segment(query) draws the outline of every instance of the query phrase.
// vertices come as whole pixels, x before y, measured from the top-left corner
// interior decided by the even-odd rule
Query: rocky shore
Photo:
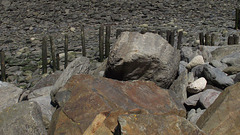
[[[234,25],[235,9],[238,6],[237,1],[208,1],[204,0],[198,1],[175,1],[171,0],[165,1],[161,0],[141,1],[124,1],[126,0],[115,1],[103,0],[99,1],[95,0],[87,1],[50,1],[46,0],[40,1],[29,1],[25,0],[21,1],[5,0],[0,0],[0,40],[1,50],[5,52],[6,56],[7,70],[8,81],[14,83],[18,86],[25,88],[33,87],[36,82],[41,78],[39,69],[41,68],[41,50],[42,38],[49,35],[53,36],[57,48],[57,52],[62,53],[64,42],[64,34],[68,34],[70,39],[69,44],[69,50],[71,54],[69,62],[81,55],[81,43],[80,28],[83,24],[85,28],[87,55],[96,64],[98,56],[98,31],[100,24],[111,25],[112,30],[111,37],[111,44],[115,43],[116,29],[121,29],[133,31],[140,31],[144,29],[151,31],[162,31],[165,38],[165,30],[183,31],[184,35],[182,41],[184,46],[195,46],[199,45],[198,36],[200,32],[208,33],[213,33],[217,35],[216,45],[227,45],[227,36],[231,34],[235,34],[239,35],[238,31],[233,29]],[[175,33],[175,39],[177,39],[177,33]],[[63,63],[63,54],[61,54],[62,61]]]
[[[208,1],[204,0],[196,1],[153,0],[145,1],[124,0],[114,1],[106,0],[76,1],[72,0],[52,1],[45,0],[41,1],[34,0],[30,1],[0,0],[0,49],[5,53],[6,69],[6,82],[0,81],[0,134],[6,135],[25,134],[72,135],[78,134],[89,135],[129,135],[163,134],[230,135],[239,134],[240,120],[239,116],[240,78],[240,47],[239,40],[232,45],[228,45],[228,35],[240,36],[239,30],[235,30],[235,8],[239,7],[237,1]],[[52,36],[60,59],[60,70],[53,72],[50,51],[50,46],[48,40],[48,70],[47,74],[42,74],[42,67],[41,54],[42,40],[43,36]],[[98,41],[98,31],[101,24],[111,26],[111,51],[109,57],[102,62],[98,62],[99,58]],[[174,31],[176,41],[179,32],[183,33],[181,48],[177,48],[177,41],[172,46],[166,39],[167,30]],[[200,45],[199,32],[208,33],[215,42],[211,45]],[[69,35],[68,66],[64,68],[64,34]],[[83,25],[85,29],[87,56],[82,57],[81,36],[81,29]],[[116,33],[119,29],[123,31],[116,39]]]

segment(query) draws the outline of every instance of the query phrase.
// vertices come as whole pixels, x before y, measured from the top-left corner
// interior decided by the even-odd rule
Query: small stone
[[[184,103],[186,104],[184,105],[191,106],[196,106],[198,101],[199,101],[199,100],[201,96],[202,92],[199,93],[194,95],[193,95],[187,98]]]
[[[194,67],[198,65],[200,65],[204,64],[204,60],[202,56],[201,55],[197,55],[199,56],[195,56],[188,64],[187,67],[188,69],[192,69]]]
[[[73,26],[72,28],[71,26],[70,31],[75,32],[75,28]]]
[[[198,79],[193,82],[187,87],[187,91],[190,93],[198,93],[203,90],[206,86],[207,82],[205,78],[203,77],[202,77]]]

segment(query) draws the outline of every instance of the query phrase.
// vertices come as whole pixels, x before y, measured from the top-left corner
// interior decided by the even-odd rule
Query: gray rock
[[[220,47],[217,46],[200,46],[200,51],[201,49],[202,55],[203,57],[205,62],[208,62],[212,60],[212,54],[211,53],[218,48]]]
[[[209,64],[216,68],[220,69],[221,71],[226,68],[227,68],[227,64],[223,63],[222,63],[218,60],[212,60]]]
[[[180,61],[178,73],[179,75],[186,70],[186,67],[188,63],[184,61]]]
[[[54,84],[54,85],[41,88],[33,91],[28,94],[23,94],[24,96],[28,96],[28,99],[34,98],[51,94],[55,94],[62,86],[64,86],[68,79],[72,76],[78,74],[83,73],[87,74],[89,71],[90,62],[88,58],[84,57],[79,57],[69,64],[67,67],[59,77]],[[24,99],[24,97],[21,97],[21,99]]]
[[[184,103],[188,106],[196,106],[198,101],[199,101],[200,97],[203,92],[202,92],[195,94],[187,98]]]
[[[197,121],[200,117],[205,111],[205,109],[203,110],[202,111],[199,107],[197,110],[193,109],[190,110],[188,114],[187,119],[188,120],[193,123],[196,124]]]
[[[159,86],[165,88],[169,87],[176,77],[180,60],[180,55],[179,51],[171,46],[167,41],[157,34],[149,33],[142,34],[135,32],[123,32],[113,47],[108,59],[107,68],[105,72],[105,77],[120,80],[149,80],[155,82]]]
[[[206,64],[202,65],[199,65],[193,68],[192,68],[191,72],[193,73],[193,76],[199,78],[204,76],[203,71],[204,65]]]
[[[196,56],[202,53],[200,51],[195,49],[196,48],[190,47],[185,47],[185,46],[181,48],[181,61],[184,61],[189,62]]]
[[[33,91],[37,89],[38,89],[49,86],[53,85],[61,74],[63,72],[61,71],[58,71],[54,72],[54,73],[47,76],[43,78],[34,85],[30,90]]]
[[[53,114],[55,110],[55,109],[51,104],[51,99],[50,95],[45,95],[47,96],[42,96],[35,98],[30,99],[29,101],[34,101],[40,106],[42,114],[43,121],[45,126],[46,127],[48,128]]]
[[[235,53],[239,53],[240,51],[240,45],[232,45],[230,46],[222,46],[218,48],[211,52],[213,60],[220,60],[227,56]]]
[[[240,52],[234,52],[234,53],[224,56],[221,60],[221,62],[231,66],[240,66]]]
[[[234,83],[240,82],[240,73],[239,73],[235,75],[237,76],[234,78]]]
[[[187,70],[185,69],[186,70],[182,72],[178,77],[172,84],[169,89],[170,90],[174,92],[179,101],[181,101],[183,103],[185,99],[186,101],[187,97],[187,91],[186,89],[188,85],[189,81],[189,76]]]
[[[202,93],[199,100],[202,105],[206,108],[207,108],[214,102],[221,92],[217,91],[213,89],[208,89],[203,92]]]
[[[223,72],[220,69],[216,68],[213,67],[207,64],[208,65],[205,65],[203,70],[205,78],[207,79],[208,83],[212,84],[217,87],[222,89],[226,88],[226,87],[231,85],[234,84],[233,80],[229,77]]]
[[[9,0],[1,0],[1,4],[6,8],[7,8],[11,5],[11,1]]]
[[[0,114],[0,134],[3,135],[47,135],[47,133],[43,123],[42,118],[41,110],[39,106],[36,102],[29,101],[25,101],[20,103],[19,103],[9,107],[3,110]]]
[[[12,84],[5,82],[0,81],[0,94],[1,92],[0,97],[0,112],[5,108],[13,105],[14,104],[18,103],[19,98],[23,90],[17,87]]]

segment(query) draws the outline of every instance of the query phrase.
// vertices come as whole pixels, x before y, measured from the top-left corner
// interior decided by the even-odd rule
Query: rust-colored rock
[[[162,89],[153,83],[154,82],[140,81],[126,82],[113,80],[101,77],[95,77],[88,75],[74,75],[68,82],[64,87],[65,90],[70,92],[71,94],[70,98],[65,104],[62,108],[56,121],[56,125],[55,134],[60,134],[65,135],[69,134],[69,130],[74,127],[74,131],[78,131],[78,133],[74,132],[74,135],[76,134],[80,135],[89,127],[97,115],[103,112],[109,112],[109,114],[104,121],[104,126],[108,127],[114,133],[114,128],[118,125],[117,120],[117,116],[124,114],[154,114],[158,115],[165,114],[174,114],[182,116],[186,115],[185,109],[179,109],[174,102],[171,97],[167,90]]]
[[[184,118],[174,115],[152,115],[132,114],[130,115],[123,115],[118,118],[121,129],[120,128],[121,135],[205,135],[197,126],[193,125],[188,121]]]
[[[240,83],[237,83],[237,84],[227,87],[218,97],[215,101],[204,113],[199,119],[196,124],[204,131],[208,134],[211,135],[236,135],[240,134]]]

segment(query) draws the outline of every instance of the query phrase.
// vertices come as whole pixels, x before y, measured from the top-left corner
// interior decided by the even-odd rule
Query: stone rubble
[[[28,1],[0,0],[0,50],[5,52],[7,83],[0,82],[1,99],[0,112],[0,133],[4,135],[20,134],[62,134],[66,131],[70,134],[90,134],[94,135],[117,134],[147,134],[151,133],[168,134],[227,134],[239,134],[239,88],[240,44],[227,46],[227,37],[234,34],[239,36],[239,30],[233,29],[235,22],[235,8],[240,7],[236,0],[227,2],[223,0],[213,1],[197,0],[190,0],[177,1],[171,0],[165,1],[159,0],[145,1],[141,0],[137,2],[133,0],[127,1],[123,0],[117,1],[104,0],[78,1],[71,0],[55,1],[44,0],[40,1],[34,0]],[[153,63],[150,71],[140,70],[142,66],[133,62],[131,66],[126,66],[129,62],[123,66],[122,73],[126,73],[130,69],[141,71],[128,74],[129,80],[119,81],[103,78],[116,75],[107,71],[109,67],[114,65],[110,62],[111,57],[116,57],[116,42],[122,41],[123,36],[127,40],[142,41],[134,46],[139,49],[133,50],[123,47],[121,53],[123,57],[130,56],[134,58],[147,59],[149,63]],[[60,71],[53,73],[50,52],[49,38],[47,43],[48,47],[48,74],[42,74],[41,48],[43,36],[52,35],[56,49],[60,57]],[[111,47],[110,58],[99,64],[98,41],[98,32],[100,24],[111,25]],[[177,41],[171,47],[166,40],[166,30],[174,31],[176,41],[178,32],[183,31],[182,47],[177,51]],[[209,46],[200,45],[199,32],[207,33],[216,41]],[[64,34],[69,34],[69,43],[68,56],[69,66],[64,70]],[[87,57],[82,57],[81,36],[81,28],[84,24],[85,29]],[[160,79],[151,75],[157,75],[161,69],[171,74],[171,78]],[[171,48],[173,53],[166,52],[162,49],[158,50],[156,41],[160,40],[164,43],[163,48]],[[157,61],[161,61],[159,66],[154,62],[161,54],[165,54]],[[116,39],[117,29],[123,33]],[[176,59],[174,64],[169,64],[172,59]],[[154,126],[149,127],[146,123],[150,123]],[[135,76],[144,76],[144,79]],[[136,130],[129,128],[134,126]],[[131,34],[136,36],[132,39]],[[150,80],[145,82],[139,80]],[[202,80],[202,84],[197,81]]]

